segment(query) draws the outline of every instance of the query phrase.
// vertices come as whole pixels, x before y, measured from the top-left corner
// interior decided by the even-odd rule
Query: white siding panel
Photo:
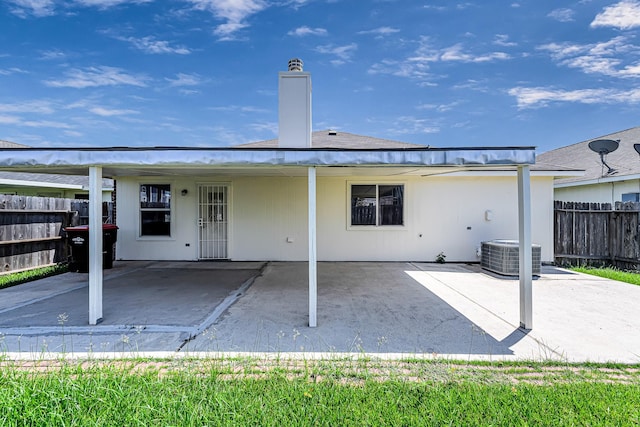
[[[622,200],[622,193],[633,193],[640,192],[640,180],[629,180],[627,181],[621,181],[571,187],[564,187],[555,189],[554,196],[555,200],[570,202],[610,203],[614,203]]]
[[[445,252],[447,261],[479,261],[475,253],[481,241],[495,239],[518,239],[517,208],[517,182],[515,174],[508,177],[489,177],[485,176],[463,177],[440,176],[426,177],[317,177],[317,237],[319,261],[434,261],[439,252]],[[308,256],[307,203],[307,177],[241,177],[222,180],[231,185],[232,197],[229,257],[234,260],[306,261]],[[144,240],[137,237],[138,204],[138,186],[140,182],[170,182],[156,178],[148,179],[118,179],[117,205],[119,233],[117,254],[120,259],[158,259],[197,260],[197,182],[212,182],[206,179],[173,180],[174,232],[172,239]],[[405,185],[405,226],[400,228],[360,229],[349,227],[347,189],[350,182],[400,183]],[[552,177],[532,177],[532,242],[542,245],[542,261],[553,261],[553,198]],[[186,197],[179,194],[184,187],[190,192]],[[485,213],[491,211],[491,221],[486,220]]]
[[[117,258],[125,260],[197,260],[197,189],[195,181],[180,179],[156,177],[142,178],[118,178],[116,198],[118,234],[117,249]],[[139,187],[140,183],[165,184],[170,184],[172,193],[172,237],[139,237]],[[181,195],[181,189],[187,189],[188,193],[185,197]]]
[[[375,230],[360,230],[348,227],[348,202],[344,193],[350,179],[326,178],[318,181],[318,244],[319,260],[417,261],[434,261],[438,253],[444,252],[448,261],[479,261],[475,253],[482,241],[494,239],[518,239],[517,194],[517,179],[513,177],[414,177],[391,181],[388,177],[372,178],[370,182],[405,183],[406,215],[404,228],[382,228]],[[533,178],[532,183],[532,235],[535,243],[542,245],[543,261],[553,261],[553,211],[551,178]],[[487,221],[484,215],[487,210],[492,211],[492,221]]]
[[[231,257],[235,260],[273,260],[306,261],[308,256],[308,234],[307,221],[308,215],[307,192],[307,177],[286,177],[264,178],[248,177],[233,180],[234,201],[233,236],[233,250]]]

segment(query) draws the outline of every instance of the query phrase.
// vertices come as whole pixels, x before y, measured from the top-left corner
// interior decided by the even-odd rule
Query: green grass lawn
[[[68,266],[64,264],[59,264],[57,265],[32,269],[14,273],[9,273],[0,275],[0,289],[9,287],[35,280],[63,273],[68,271]]]
[[[640,273],[628,272],[624,271],[613,268],[603,268],[581,267],[575,267],[571,270],[601,277],[620,281],[636,285],[640,285]]]
[[[99,426],[134,426],[249,425],[253,426],[432,425],[640,425],[640,366],[557,365],[525,363],[514,364],[413,361],[332,360],[328,361],[236,359],[158,360],[62,362],[58,361],[30,363],[5,361],[0,369],[0,424],[4,426],[34,425]]]

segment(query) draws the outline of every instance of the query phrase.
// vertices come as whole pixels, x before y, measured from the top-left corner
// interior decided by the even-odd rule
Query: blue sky
[[[292,57],[303,58],[306,71],[312,72],[314,130],[331,129],[440,147],[463,146],[537,146],[540,152],[640,125],[640,39],[640,0],[521,1],[300,0],[2,0],[0,10],[0,139],[36,146],[225,146],[273,138],[277,136],[277,75]]]

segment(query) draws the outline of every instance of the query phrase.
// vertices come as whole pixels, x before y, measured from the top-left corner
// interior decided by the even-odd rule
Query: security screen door
[[[229,185],[217,185],[207,184],[205,185],[199,185],[199,217],[198,221],[199,235],[199,258],[203,260],[228,259],[228,242],[229,208],[228,203]]]

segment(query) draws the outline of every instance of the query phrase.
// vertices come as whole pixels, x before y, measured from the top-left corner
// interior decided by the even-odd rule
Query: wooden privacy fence
[[[7,272],[18,271],[67,261],[69,255],[63,229],[69,226],[88,224],[88,201],[58,198],[6,195],[0,195],[0,272]],[[103,221],[111,222],[113,207],[112,203],[105,203],[103,205]]]
[[[639,229],[640,203],[632,202],[622,203],[618,201],[612,209],[611,204],[568,202],[556,201],[554,206],[555,234],[555,261],[561,265],[609,265],[624,269],[637,269],[640,264],[640,236]]]

